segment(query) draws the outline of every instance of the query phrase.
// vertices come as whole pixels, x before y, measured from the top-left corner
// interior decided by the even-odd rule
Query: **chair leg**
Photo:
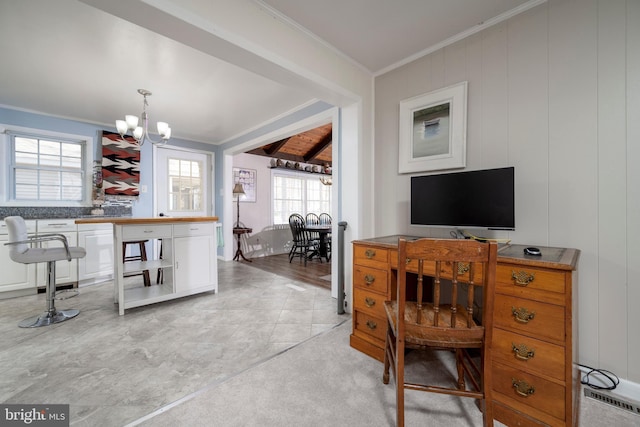
[[[396,418],[397,419],[396,424],[397,427],[404,427],[404,391],[405,387],[404,374],[404,364],[405,356],[404,343],[400,343],[396,338],[395,353],[395,361],[396,365],[395,369],[396,385],[396,409],[397,413]]]
[[[464,353],[462,349],[456,349],[455,353],[456,361],[457,373],[458,377],[457,386],[459,390],[465,390],[466,388],[464,368]]]
[[[31,328],[51,325],[52,324],[59,323],[71,319],[79,314],[79,310],[75,309],[61,310],[56,310],[55,305],[55,294],[56,290],[55,273],[55,261],[49,261],[47,264],[47,278],[46,289],[47,311],[41,315],[28,318],[19,323],[19,327],[26,328]]]
[[[388,330],[386,336],[385,342],[384,359],[383,384],[388,384],[389,382],[389,374],[390,362],[389,353],[387,352],[391,351],[389,344],[390,344],[390,326],[388,326]]]

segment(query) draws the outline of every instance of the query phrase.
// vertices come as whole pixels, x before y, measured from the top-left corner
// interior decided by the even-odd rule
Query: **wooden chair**
[[[318,214],[319,224],[324,225],[331,225],[332,223],[332,218],[330,214],[326,213],[321,213],[319,216]]]
[[[289,223],[292,235],[292,247],[289,253],[289,262],[292,262],[293,258],[298,257],[304,260],[305,267],[308,260],[317,249],[315,243],[310,237],[309,232],[305,230],[305,218],[298,214],[292,214],[289,218]]]
[[[481,400],[484,426],[493,426],[493,406],[491,402],[491,338],[497,254],[496,242],[484,243],[471,240],[444,239],[440,240],[424,238],[413,241],[398,239],[397,300],[384,302],[388,325],[385,348],[383,383],[389,383],[389,370],[391,366],[396,382],[396,408],[397,426],[404,426],[404,389],[449,394]],[[449,387],[405,382],[405,349],[447,349],[454,353],[458,377],[455,386]],[[482,289],[482,321],[479,325],[474,318],[474,294],[477,287]],[[424,276],[433,278],[433,302],[423,302]],[[415,285],[416,301],[407,301],[407,281]],[[468,350],[479,352],[479,366]],[[450,303],[442,304],[445,294],[450,296]],[[466,293],[466,298],[460,298],[461,293]],[[464,377],[469,379],[469,388]]]

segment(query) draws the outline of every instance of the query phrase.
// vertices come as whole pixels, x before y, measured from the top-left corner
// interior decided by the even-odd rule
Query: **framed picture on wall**
[[[399,173],[409,173],[447,169],[462,168],[466,166],[466,121],[467,99],[467,81],[460,83],[401,101],[399,111]]]
[[[252,169],[239,168],[233,167],[234,184],[238,183],[242,184],[245,194],[240,196],[240,202],[256,202],[256,194],[257,186],[256,170]]]

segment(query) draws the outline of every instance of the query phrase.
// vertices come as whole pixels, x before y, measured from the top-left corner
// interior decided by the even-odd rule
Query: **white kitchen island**
[[[216,242],[216,227],[217,217],[186,217],[118,218],[105,217],[76,219],[77,224],[111,223],[113,227],[114,243],[114,301],[118,304],[120,316],[124,314],[126,309],[156,303],[199,293],[218,290]],[[150,254],[147,261],[123,262],[123,243],[141,241],[147,240],[151,246],[162,247],[162,255],[154,258],[151,251],[146,251]],[[151,286],[125,283],[124,276],[129,273],[139,272],[147,269],[152,277]],[[156,271],[161,271],[161,281],[156,283]]]

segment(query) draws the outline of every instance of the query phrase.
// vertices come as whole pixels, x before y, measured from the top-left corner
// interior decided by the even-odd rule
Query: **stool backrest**
[[[27,227],[23,218],[19,216],[12,216],[4,218],[7,227],[10,243],[15,242],[28,240]],[[10,245],[10,258],[15,261],[20,262],[15,259],[17,255],[25,253],[29,248],[29,243],[22,243],[17,245]]]

